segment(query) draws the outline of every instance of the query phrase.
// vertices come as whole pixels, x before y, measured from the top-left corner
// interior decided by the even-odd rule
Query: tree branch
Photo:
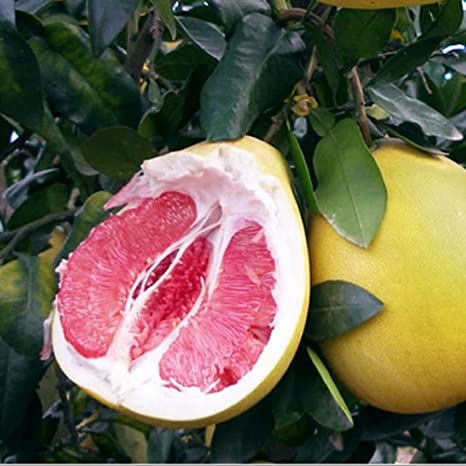
[[[370,146],[372,142],[370,134],[368,118],[366,112],[365,106],[366,106],[363,87],[360,79],[358,71],[356,66],[350,71],[350,78],[353,97],[355,103],[359,124],[366,144]]]
[[[0,242],[3,242],[11,240],[0,253],[0,265],[4,262],[8,255],[12,253],[17,244],[29,234],[36,230],[53,222],[66,220],[71,217],[77,212],[78,208],[74,208],[68,210],[49,214],[35,221],[29,223],[13,230],[0,233]]]
[[[139,82],[144,65],[146,61],[154,51],[154,48],[158,48],[160,46],[163,29],[163,24],[158,15],[152,10],[148,15],[148,16],[144,25],[140,32],[132,49],[128,56],[127,63],[127,68],[130,74],[136,82]]]

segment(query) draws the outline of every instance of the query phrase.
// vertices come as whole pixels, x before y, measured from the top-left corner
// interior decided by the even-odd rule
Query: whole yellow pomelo
[[[421,413],[445,408],[466,400],[466,172],[462,167],[442,156],[428,156],[396,140],[382,143],[374,153],[375,159],[382,173],[388,192],[387,210],[379,230],[368,249],[362,249],[339,236],[321,216],[312,220],[310,248],[313,285],[329,280],[345,280],[365,288],[384,302],[384,308],[377,316],[355,329],[339,337],[328,340],[322,344],[323,355],[332,371],[357,397],[381,409],[401,413]]]
[[[410,6],[422,5],[434,3],[439,3],[434,0],[319,0],[320,2],[325,4],[347,8],[358,9],[377,9],[398,8]]]

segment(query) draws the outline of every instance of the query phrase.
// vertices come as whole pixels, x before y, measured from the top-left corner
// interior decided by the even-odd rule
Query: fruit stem
[[[369,123],[366,111],[366,105],[363,88],[358,71],[356,66],[350,71],[350,79],[353,97],[355,103],[358,120],[364,139],[367,145],[370,146],[372,143],[369,127]]]

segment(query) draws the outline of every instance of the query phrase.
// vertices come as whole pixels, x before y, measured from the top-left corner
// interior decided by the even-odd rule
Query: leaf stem
[[[72,217],[77,212],[78,208],[68,209],[69,210],[49,214],[39,219],[22,226],[13,230],[0,233],[0,242],[10,241],[0,252],[0,264],[3,264],[8,255],[12,253],[17,244],[29,234],[36,230],[53,222],[66,220]]]
[[[370,146],[372,142],[369,127],[369,123],[365,107],[366,105],[363,87],[360,78],[358,71],[356,66],[350,71],[350,79],[352,92],[357,114],[359,125],[361,129],[364,139],[367,145]]]

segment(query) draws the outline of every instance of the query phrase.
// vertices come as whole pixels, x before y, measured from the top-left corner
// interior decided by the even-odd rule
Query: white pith
[[[245,151],[225,145],[205,156],[199,156],[183,151],[149,160],[143,163],[145,196],[157,196],[166,191],[176,191],[188,194],[195,200],[200,221],[198,228],[192,227],[188,235],[194,239],[204,227],[202,221],[216,205],[221,207],[222,216],[215,231],[209,238],[214,245],[210,269],[204,285],[205,292],[212,292],[224,251],[233,233],[241,227],[241,222],[251,220],[263,226],[269,249],[276,262],[276,284],[273,294],[278,309],[270,339],[254,367],[237,383],[215,393],[204,393],[197,388],[180,387],[180,391],[165,386],[158,372],[158,363],[170,344],[175,339],[183,325],[188,325],[190,317],[199,310],[201,296],[190,313],[160,346],[137,359],[130,366],[129,351],[133,337],[129,331],[132,323],[142,308],[149,291],[140,294],[134,302],[129,298],[122,323],[106,356],[92,359],[82,357],[65,339],[58,311],[53,323],[53,342],[54,352],[60,365],[70,378],[84,388],[109,402],[148,417],[176,422],[210,417],[236,404],[252,392],[276,366],[293,334],[301,314],[307,286],[307,259],[303,250],[302,231],[289,200],[278,179],[261,172],[253,155]],[[184,237],[182,243],[173,244],[166,254],[179,249],[178,256],[191,242]],[[155,283],[148,290],[152,290],[159,284]],[[66,270],[66,262],[59,267]],[[131,209],[137,202],[126,207]]]

